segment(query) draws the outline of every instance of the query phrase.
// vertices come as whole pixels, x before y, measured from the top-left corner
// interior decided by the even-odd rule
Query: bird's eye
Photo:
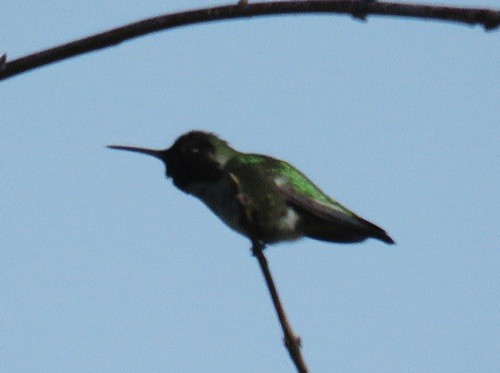
[[[209,144],[201,143],[197,143],[195,144],[191,144],[186,148],[186,152],[192,155],[199,156],[203,156],[211,152],[211,148]]]

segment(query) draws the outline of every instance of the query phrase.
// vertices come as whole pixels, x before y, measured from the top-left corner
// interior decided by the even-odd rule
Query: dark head
[[[175,185],[184,191],[191,183],[211,181],[215,181],[222,176],[222,169],[231,158],[235,155],[236,151],[230,147],[227,143],[211,133],[200,131],[191,131],[179,137],[170,148],[163,150],[159,150],[125,146],[113,145],[107,146],[113,149],[124,150],[146,154],[157,158],[163,161],[166,166],[166,176],[172,178]]]

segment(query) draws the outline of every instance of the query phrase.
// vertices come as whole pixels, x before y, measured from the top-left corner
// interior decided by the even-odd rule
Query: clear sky
[[[204,24],[159,33],[37,70],[0,83],[0,371],[5,372],[109,372],[113,371],[254,372],[287,372],[294,371],[257,262],[250,254],[248,241],[222,224],[200,201],[177,190],[165,176],[160,161],[104,148],[110,143],[167,148],[183,132],[196,128],[214,131],[240,150],[270,154],[295,164],[331,196],[388,231],[398,244],[390,247],[373,239],[357,245],[338,245],[309,240],[269,247],[266,253],[293,327],[302,337],[304,355],[312,372],[500,372],[500,33],[454,24],[374,17],[363,23],[346,16],[286,16]],[[213,1],[140,1],[34,2],[5,0],[0,7],[0,51],[13,58],[149,16],[217,3]],[[439,1],[443,3],[500,7],[500,0]]]

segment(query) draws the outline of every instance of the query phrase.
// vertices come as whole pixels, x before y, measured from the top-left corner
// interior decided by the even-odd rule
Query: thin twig
[[[295,334],[287,318],[286,314],[282,305],[276,288],[265,256],[263,251],[264,247],[262,244],[257,241],[253,241],[252,245],[253,245],[252,249],[253,255],[257,257],[259,263],[264,276],[276,310],[284,335],[284,343],[294,363],[297,368],[298,372],[304,373],[309,372],[301,352],[301,338]]]
[[[253,202],[247,195],[243,193],[239,180],[233,173],[229,175],[234,191],[235,198],[239,203],[241,208],[240,221],[248,234],[252,242],[252,252],[258,261],[262,271],[277,314],[284,334],[284,343],[288,351],[290,356],[296,367],[298,372],[303,373],[307,373],[308,369],[301,352],[301,338],[295,334],[288,320],[269,268],[268,263],[263,251],[266,246],[258,238],[258,221],[254,209],[252,208]]]
[[[357,0],[332,0],[308,1],[300,0],[298,1],[274,1],[258,3],[251,3],[239,2],[235,4],[163,15],[143,20],[97,34],[9,61],[0,70],[0,81],[33,69],[82,54],[116,45],[127,40],[151,33],[187,25],[229,19],[244,18],[258,16],[296,14],[329,13],[348,14],[359,19],[364,19],[369,15],[394,16],[433,20],[450,21],[472,25],[480,24],[487,30],[496,29],[500,24],[500,10],[481,8],[470,8],[388,2],[369,2]]]

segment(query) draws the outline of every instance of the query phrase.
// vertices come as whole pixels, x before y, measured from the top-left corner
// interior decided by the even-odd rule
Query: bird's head
[[[113,149],[124,150],[146,154],[157,158],[161,160],[165,163],[167,177],[172,177],[175,186],[185,191],[191,183],[215,181],[222,176],[222,171],[226,164],[237,152],[229,146],[229,144],[212,133],[200,131],[191,131],[180,136],[170,148],[162,150],[116,145],[107,146]]]

